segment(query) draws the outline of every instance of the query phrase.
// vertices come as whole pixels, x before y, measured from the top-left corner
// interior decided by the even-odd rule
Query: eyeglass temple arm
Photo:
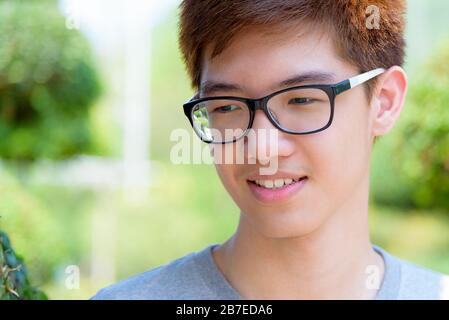
[[[373,70],[372,70],[353,77],[343,81],[335,85],[335,94],[337,95],[341,93],[357,86],[385,72],[385,68],[378,68]],[[200,93],[196,93],[192,98],[186,101],[186,103],[187,103],[194,100],[198,98],[199,94]]]
[[[362,84],[375,77],[385,72],[385,68],[378,68],[373,70],[372,70],[353,77],[343,81],[339,83],[335,86],[335,94],[339,94],[350,89]]]

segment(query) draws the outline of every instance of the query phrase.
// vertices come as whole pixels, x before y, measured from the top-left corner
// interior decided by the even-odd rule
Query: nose
[[[275,135],[277,134],[276,129],[267,117],[262,110],[257,110],[255,113],[252,129],[253,129],[253,134],[249,137],[248,142],[248,154],[250,159],[253,158],[258,162],[265,165],[269,162],[272,157],[277,156],[276,139]]]
[[[256,110],[254,118],[253,125],[248,135],[247,144],[247,148],[248,160],[254,162],[266,165],[275,158],[287,156],[292,153],[292,147],[288,137],[274,126],[262,110]]]

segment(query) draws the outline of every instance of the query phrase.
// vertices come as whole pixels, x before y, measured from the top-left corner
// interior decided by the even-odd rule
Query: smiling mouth
[[[248,182],[264,188],[273,190],[280,189],[287,186],[292,185],[301,181],[307,179],[307,176],[304,176],[300,178],[292,178],[274,179],[252,180],[248,180]]]

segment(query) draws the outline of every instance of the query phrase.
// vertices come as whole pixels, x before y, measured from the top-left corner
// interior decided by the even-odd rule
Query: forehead
[[[259,94],[264,91],[272,90],[274,85],[297,75],[317,72],[337,74],[344,73],[344,69],[349,67],[337,54],[330,34],[320,29],[303,26],[299,26],[280,32],[272,32],[268,34],[263,30],[254,27],[238,33],[224,50],[218,56],[211,57],[212,46],[206,47],[202,62],[201,83],[233,83],[245,88],[248,94]]]

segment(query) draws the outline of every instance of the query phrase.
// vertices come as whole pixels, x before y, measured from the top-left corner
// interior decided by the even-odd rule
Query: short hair
[[[379,67],[388,68],[395,65],[402,66],[404,62],[405,41],[404,36],[406,4],[404,0],[183,0],[180,6],[179,37],[179,45],[191,82],[192,88],[199,89],[201,82],[200,76],[204,51],[207,46],[212,47],[210,59],[219,55],[236,35],[247,27],[290,28],[297,23],[302,22],[321,25],[328,31],[333,39],[334,45],[341,58],[359,68],[360,72],[365,72]],[[379,25],[372,28],[368,28],[367,21],[373,8],[379,12]],[[368,83],[368,93],[372,91],[375,81]]]

